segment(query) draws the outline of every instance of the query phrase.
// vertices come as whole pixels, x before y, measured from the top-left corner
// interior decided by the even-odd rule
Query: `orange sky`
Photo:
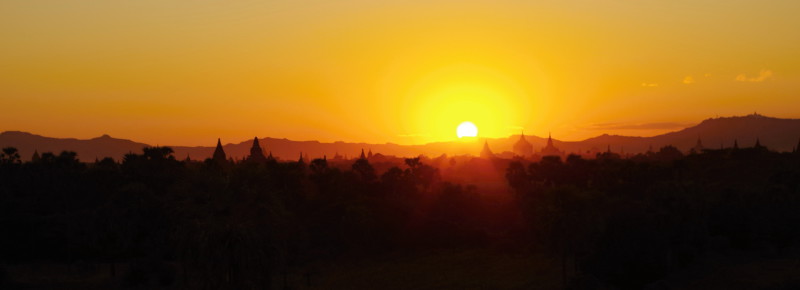
[[[523,129],[526,133],[575,140],[602,134],[651,135],[684,127],[709,117],[758,113],[795,119],[800,115],[800,1],[711,0],[637,1],[370,1],[272,0],[268,1],[154,0],[126,1],[30,1],[0,1],[0,130],[20,130],[49,136],[88,138],[105,134],[155,144],[188,145],[212,145],[218,136],[233,143],[258,135],[299,140],[346,141],[412,144],[456,139],[455,127],[464,120],[476,123],[481,137],[504,137]]]

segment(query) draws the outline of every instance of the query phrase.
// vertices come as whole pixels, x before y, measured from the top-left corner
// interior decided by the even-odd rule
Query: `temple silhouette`
[[[483,158],[487,158],[487,159],[495,157],[493,152],[490,149],[488,143],[488,141],[485,141],[482,151],[480,153],[480,157]]]
[[[551,134],[549,134],[546,146],[541,150],[541,154],[544,156],[559,156],[563,154],[564,153],[554,146]]]
[[[518,156],[525,158],[526,157],[531,157],[534,153],[532,144],[529,143],[525,138],[524,132],[521,132],[520,138],[513,146],[513,153]]]
[[[267,157],[264,154],[264,150],[260,147],[258,138],[256,137],[255,136],[252,147],[250,150],[250,154],[247,158],[247,161],[257,163],[264,163],[267,161]]]

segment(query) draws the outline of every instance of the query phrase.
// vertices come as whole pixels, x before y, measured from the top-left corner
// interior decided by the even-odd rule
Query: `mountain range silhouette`
[[[655,150],[663,146],[672,145],[683,151],[687,151],[696,145],[699,138],[705,148],[714,149],[722,147],[732,147],[735,139],[740,147],[749,147],[754,145],[757,139],[771,150],[782,151],[793,151],[797,146],[800,139],[800,119],[785,119],[769,117],[757,114],[744,116],[724,117],[707,119],[696,125],[677,131],[649,137],[643,137],[612,135],[605,134],[580,141],[559,141],[557,137],[553,139],[554,145],[565,152],[596,152],[608,150],[633,154],[645,152],[651,148]],[[312,158],[318,158],[326,155],[330,158],[337,154],[349,158],[357,157],[362,149],[386,155],[405,156],[429,155],[428,156],[471,154],[477,156],[485,140],[495,153],[510,151],[514,142],[519,139],[519,135],[513,135],[506,138],[480,138],[474,142],[453,141],[449,142],[438,142],[416,145],[352,143],[339,141],[330,143],[315,141],[298,141],[274,138],[259,138],[261,145],[267,153],[284,160],[296,160],[301,153]],[[17,147],[23,160],[29,160],[34,152],[60,152],[64,150],[76,152],[81,160],[90,161],[97,158],[110,157],[119,160],[128,152],[141,152],[141,148],[152,145],[129,140],[114,138],[107,135],[85,140],[70,138],[52,138],[19,131],[7,131],[0,134],[0,147]],[[190,158],[194,160],[200,160],[211,157],[214,150],[216,136],[210,136],[208,146],[169,146],[174,149],[176,158]],[[236,143],[227,143],[223,139],[223,147],[229,157],[240,159],[248,155],[253,141],[249,140]],[[526,135],[525,137],[534,147],[537,152],[546,144],[548,138]]]

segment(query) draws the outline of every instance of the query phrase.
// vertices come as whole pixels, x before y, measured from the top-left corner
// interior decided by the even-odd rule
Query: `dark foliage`
[[[797,245],[800,240],[800,210],[800,157],[795,154],[769,152],[763,148],[712,150],[684,157],[673,147],[665,147],[657,153],[637,156],[631,159],[605,158],[586,160],[571,155],[564,163],[557,158],[546,158],[525,168],[520,162],[512,163],[507,170],[507,179],[516,192],[518,202],[526,219],[533,243],[546,250],[560,255],[565,282],[591,280],[623,289],[639,289],[690,263],[708,252],[725,252],[733,249],[744,250],[778,249]]]
[[[778,249],[799,245],[800,231],[800,157],[796,154],[770,152],[764,148],[716,150],[684,156],[672,147],[627,159],[614,154],[599,154],[597,159],[546,157],[535,163],[510,162],[496,170],[505,170],[508,183],[516,195],[511,202],[525,222],[520,228],[490,222],[499,215],[515,216],[473,185],[443,182],[438,169],[414,158],[380,173],[364,158],[354,160],[350,167],[334,167],[324,158],[307,163],[266,161],[233,163],[209,159],[203,162],[177,161],[168,147],[152,147],[139,154],[128,154],[120,163],[109,158],[82,164],[74,152],[44,153],[37,161],[22,163],[14,148],[4,148],[0,160],[0,257],[3,263],[92,261],[109,265],[108,271],[126,285],[139,288],[172,287],[192,289],[263,289],[288,287],[287,273],[301,273],[316,261],[341,259],[397,250],[499,246],[549,253],[556,261],[567,287],[606,286],[623,289],[639,289],[709,253],[736,250]],[[4,269],[0,268],[0,286],[11,281]]]

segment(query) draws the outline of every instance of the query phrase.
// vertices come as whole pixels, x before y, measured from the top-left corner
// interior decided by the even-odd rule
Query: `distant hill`
[[[83,140],[71,138],[56,138],[46,137],[25,132],[13,131],[0,132],[0,147],[14,147],[18,149],[23,160],[30,160],[35,150],[40,153],[47,152],[51,152],[58,153],[65,150],[76,152],[81,160],[88,161],[109,156],[118,159],[128,152],[141,152],[144,147],[148,146],[147,144],[135,142],[130,140],[113,138],[107,135],[91,139]]]
[[[571,144],[564,148],[573,149],[577,146],[583,148],[597,148],[606,149],[610,144],[612,151],[619,152],[622,148],[626,152],[635,153],[646,152],[651,145],[655,150],[666,145],[672,145],[686,152],[695,145],[699,139],[705,148],[714,149],[722,147],[732,147],[735,139],[741,147],[752,147],[758,138],[762,145],[766,146],[772,150],[781,151],[791,151],[797,146],[800,139],[800,119],[784,119],[768,117],[756,114],[746,116],[713,118],[704,120],[700,124],[677,131],[651,137],[638,137],[603,135]]]
[[[715,118],[704,120],[700,124],[677,131],[650,137],[619,136],[606,134],[580,141],[561,141],[554,139],[555,146],[566,152],[604,151],[610,147],[613,152],[637,153],[646,152],[651,146],[655,150],[667,145],[673,145],[684,151],[688,151],[700,139],[706,148],[731,147],[736,139],[740,147],[752,147],[757,137],[762,144],[773,150],[782,151],[792,151],[800,140],[800,119],[782,119],[753,114],[748,116]],[[326,143],[315,141],[294,141],[286,139],[270,138],[259,139],[264,150],[281,159],[296,160],[301,152],[315,159],[326,154],[330,159],[337,153],[348,158],[357,157],[362,149],[387,155],[406,156],[416,156],[422,154],[430,156],[471,154],[478,155],[485,140],[496,154],[511,150],[513,144],[519,139],[519,135],[514,135],[507,138],[488,139],[484,138],[462,141],[428,143],[422,145],[374,144],[340,142]],[[39,152],[59,152],[63,150],[76,151],[81,160],[87,161],[108,156],[118,160],[129,152],[141,152],[142,148],[149,145],[128,140],[113,138],[107,135],[87,140],[53,138],[15,131],[0,132],[0,147],[12,146],[18,148],[23,160],[29,160],[35,149]],[[177,158],[205,159],[212,155],[215,142],[211,137],[208,146],[189,147],[185,146],[172,146]],[[247,140],[237,143],[229,143],[223,146],[228,156],[238,159],[248,155],[253,140]],[[525,137],[534,147],[537,152],[546,144],[547,138],[527,135]]]

